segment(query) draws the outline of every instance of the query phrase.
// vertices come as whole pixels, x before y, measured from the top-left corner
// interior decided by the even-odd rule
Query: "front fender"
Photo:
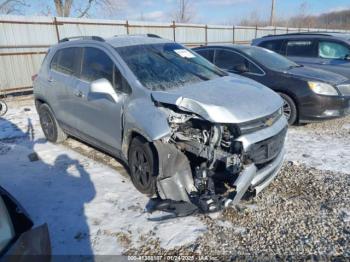
[[[127,157],[128,148],[130,143],[131,138],[133,133],[137,133],[141,135],[150,142],[154,141],[166,136],[170,135],[170,128],[168,124],[166,112],[161,110],[157,107],[154,104],[151,100],[141,99],[136,99],[131,102],[124,110],[124,129],[122,149],[124,156]]]

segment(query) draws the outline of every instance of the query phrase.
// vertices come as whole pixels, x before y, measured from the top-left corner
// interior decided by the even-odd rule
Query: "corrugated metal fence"
[[[81,19],[75,18],[49,17],[0,16],[0,91],[12,92],[16,91],[20,91],[31,88],[31,76],[38,72],[39,68],[49,46],[54,44],[64,37],[88,35],[93,35],[105,37],[110,37],[115,35],[132,34],[142,34],[151,33],[156,34],[164,38],[171,39],[191,47],[200,45],[213,44],[235,43],[248,44],[254,38],[270,34],[281,34],[291,32],[328,31],[324,29],[298,28],[268,27],[256,27],[215,25],[168,23],[137,22],[114,20]],[[338,30],[341,33],[346,31]]]

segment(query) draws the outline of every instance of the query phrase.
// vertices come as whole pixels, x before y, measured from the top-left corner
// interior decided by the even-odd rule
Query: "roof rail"
[[[115,35],[115,37],[122,36],[141,36],[145,37],[158,38],[163,38],[159,36],[159,35],[147,33],[148,34],[137,34],[121,35]]]
[[[299,35],[318,35],[327,36],[331,36],[331,33],[337,33],[335,32],[319,32],[315,31],[313,32],[301,32],[293,33],[279,34],[273,35],[275,34],[271,34],[263,36],[263,38],[278,36],[282,36]]]
[[[93,40],[102,42],[106,42],[105,41],[102,37],[98,36],[74,36],[72,37],[67,37],[60,40],[59,39],[59,43],[77,39],[78,41],[78,39],[85,40]]]

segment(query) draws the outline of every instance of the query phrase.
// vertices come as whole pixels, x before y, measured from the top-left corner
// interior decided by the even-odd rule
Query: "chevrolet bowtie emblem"
[[[268,118],[270,119],[266,120],[265,125],[267,126],[271,126],[273,123],[273,118]]]

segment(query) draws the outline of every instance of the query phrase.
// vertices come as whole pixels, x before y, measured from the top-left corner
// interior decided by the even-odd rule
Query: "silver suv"
[[[284,154],[284,142],[287,130],[287,122],[282,113],[282,100],[277,94],[259,83],[240,76],[223,72],[205,59],[180,44],[152,35],[142,36],[119,36],[108,39],[97,37],[86,37],[65,39],[50,49],[34,82],[34,90],[36,105],[43,131],[48,140],[55,143],[62,142],[69,135],[80,139],[126,162],[129,168],[132,182],[140,192],[158,198],[161,204],[156,207],[166,209],[164,203],[190,207],[194,210],[213,211],[228,205],[237,203],[242,197],[258,193],[272,181],[282,165]]]

